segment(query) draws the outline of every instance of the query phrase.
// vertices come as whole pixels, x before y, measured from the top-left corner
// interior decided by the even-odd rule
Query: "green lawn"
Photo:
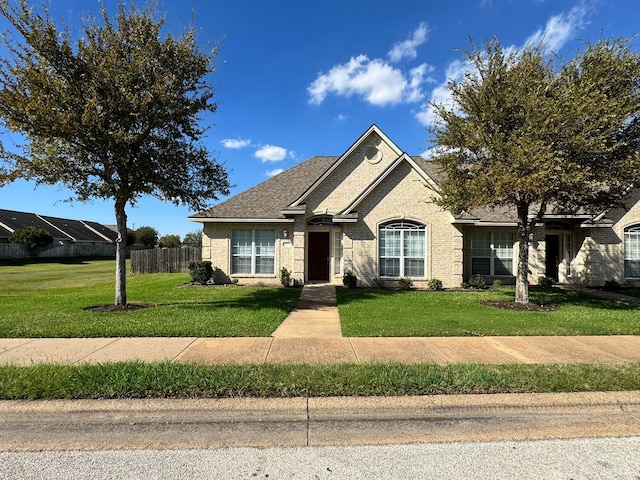
[[[113,260],[72,260],[34,263],[29,261],[0,265],[0,337],[204,336],[213,337],[246,336],[269,336],[293,308],[300,294],[300,289],[231,286],[223,287],[185,286],[188,274],[154,274],[128,277],[128,299],[130,303],[148,303],[156,306],[136,311],[109,313],[85,312],[86,307],[113,303],[115,264]],[[458,336],[481,335],[587,335],[640,334],[640,308],[621,305],[584,294],[556,289],[543,290],[531,288],[532,303],[555,307],[555,312],[512,311],[484,305],[480,301],[509,301],[513,299],[513,289],[505,287],[495,291],[396,291],[337,288],[343,336]]]
[[[528,365],[524,364],[502,365],[452,364],[448,365],[383,363],[315,365],[291,364],[285,365],[271,364],[217,365],[185,364],[165,362],[122,362],[116,363],[77,365],[62,365],[42,364],[27,366],[0,365],[0,400],[21,399],[138,398],[217,398],[240,397],[350,396],[516,393],[531,392],[576,392],[636,390],[640,388],[640,362],[620,365]]]
[[[531,301],[536,304],[550,306],[557,310],[544,312],[507,310],[481,304],[480,301],[512,301],[515,293],[512,288],[504,287],[496,291],[394,291],[339,288],[337,293],[343,336],[459,336],[482,335],[593,335],[640,334],[640,308],[626,306],[580,293],[556,289],[531,289]]]
[[[0,266],[0,337],[101,337],[130,336],[206,336],[210,337],[249,336],[269,336],[293,308],[300,294],[300,289],[235,287],[217,287],[183,286],[189,279],[188,274],[158,274],[131,276],[127,278],[128,303],[150,303],[156,306],[135,311],[108,313],[96,313],[85,311],[86,307],[114,303],[115,262],[111,260],[70,260],[66,261],[39,263],[26,262]]]

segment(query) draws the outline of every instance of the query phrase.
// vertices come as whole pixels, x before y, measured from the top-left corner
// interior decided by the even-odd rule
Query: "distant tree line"
[[[181,246],[190,247],[200,247],[202,243],[202,231],[194,231],[186,234],[182,241],[179,235],[175,234],[171,234],[160,236],[157,230],[149,226],[144,226],[134,230],[130,229],[127,236],[127,245],[131,246],[135,244],[140,244],[147,248],[180,248]],[[47,231],[38,227],[30,226],[25,228],[16,230],[9,239],[9,242],[13,244],[22,244],[33,250],[34,249],[45,247],[53,242],[53,236]]]
[[[169,234],[160,236],[157,230],[149,226],[142,226],[137,229],[128,231],[127,237],[129,246],[136,244],[142,245],[147,248],[179,248],[183,246],[188,247],[200,247],[202,243],[202,231],[195,231],[187,233],[182,240],[178,234]]]

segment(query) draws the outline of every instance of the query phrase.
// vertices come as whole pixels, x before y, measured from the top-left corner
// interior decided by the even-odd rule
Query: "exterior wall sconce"
[[[288,230],[285,228],[282,233],[283,233],[283,238],[286,238],[284,239],[288,238]]]
[[[528,239],[530,240],[528,241],[533,241],[534,239],[534,234],[532,233],[530,233]]]

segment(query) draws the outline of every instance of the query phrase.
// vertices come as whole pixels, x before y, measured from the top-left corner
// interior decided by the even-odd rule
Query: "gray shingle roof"
[[[209,209],[188,217],[193,219],[214,218],[273,219],[285,219],[280,211],[301,196],[339,157],[335,156],[317,156],[309,159],[245,191],[240,193]]]
[[[242,219],[246,220],[255,219],[285,219],[282,210],[296,200],[324,174],[340,157],[336,156],[315,156],[245,191],[240,193],[205,211],[192,215],[190,219]],[[461,221],[477,221],[495,223],[507,223],[512,224],[518,220],[514,208],[504,207],[491,208],[486,207],[473,209],[470,213],[455,217]],[[412,156],[412,158],[436,184],[440,184],[444,176],[439,166],[434,162],[425,159],[419,156]],[[354,192],[354,197],[361,192]]]

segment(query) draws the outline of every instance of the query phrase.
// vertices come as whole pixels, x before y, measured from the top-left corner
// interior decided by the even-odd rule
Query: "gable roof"
[[[418,156],[410,156],[403,152],[374,124],[358,138],[342,156],[319,156],[313,157],[211,208],[188,217],[193,222],[293,222],[292,215],[302,214],[306,212],[305,200],[359,147],[373,134],[377,134],[397,156],[362,192],[354,192],[353,200],[333,218],[340,222],[357,222],[357,207],[400,163],[407,162],[421,176],[432,191],[437,191],[438,186],[444,178],[444,174],[437,163]],[[516,212],[513,207],[479,207],[460,215],[451,215],[452,223],[491,226],[517,226]],[[585,215],[564,215],[560,212],[550,212],[544,218],[570,218],[583,221],[591,216]]]
[[[402,151],[385,133],[374,124],[373,124],[354,142],[348,150],[344,153],[324,172],[322,176],[318,177],[315,182],[306,189],[290,206],[294,207],[302,204],[307,197],[334,172],[353,152],[357,148],[373,133],[377,134],[394,152],[396,156],[400,156],[403,152]]]
[[[188,217],[193,221],[206,222],[208,218],[217,221],[236,221],[240,222],[253,221],[290,221],[281,211],[298,198],[320,177],[334,164],[339,157],[335,156],[317,156],[309,159],[245,191],[240,193],[209,209]]]
[[[372,181],[370,185],[359,194],[339,215],[349,215],[354,214],[360,203],[402,163],[407,162],[415,172],[416,171],[425,182],[427,186],[433,190],[437,190],[437,184],[433,178],[426,172],[425,167],[435,173],[435,164],[426,161],[421,157],[412,157],[403,153]]]

